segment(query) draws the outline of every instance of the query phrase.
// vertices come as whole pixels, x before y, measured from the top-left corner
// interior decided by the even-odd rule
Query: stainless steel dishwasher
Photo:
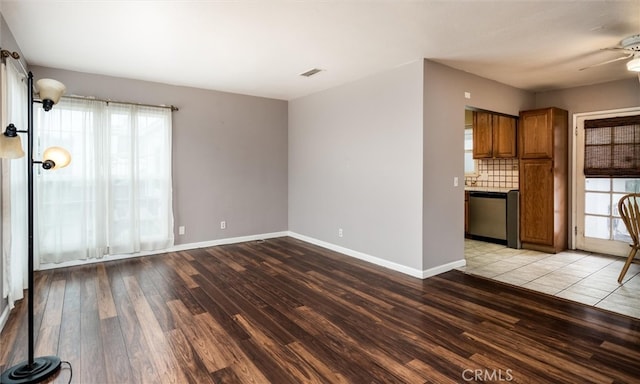
[[[469,194],[469,234],[473,237],[497,240],[506,245],[507,239],[507,194],[502,192],[487,192],[471,191]]]

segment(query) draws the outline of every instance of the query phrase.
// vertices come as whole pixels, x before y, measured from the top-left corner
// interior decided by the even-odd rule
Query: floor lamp
[[[33,102],[41,103],[45,111],[49,111],[59,100],[65,89],[64,85],[56,80],[48,79],[42,79],[37,82],[39,99],[34,101],[33,76],[29,71],[28,76],[28,105],[27,130],[20,130],[13,124],[9,124],[6,128],[4,134],[0,135],[0,157],[11,159],[21,158],[25,155],[18,132],[26,134],[28,139],[27,150],[28,210],[28,334],[29,338],[28,353],[28,360],[12,367],[3,372],[0,378],[0,382],[4,384],[31,383],[38,383],[53,375],[60,369],[61,361],[57,356],[34,357],[34,282],[33,276],[34,268],[34,187],[33,164],[39,164],[45,169],[57,169],[65,167],[70,161],[70,155],[65,149],[58,147],[51,147],[44,151],[42,161],[33,160]]]

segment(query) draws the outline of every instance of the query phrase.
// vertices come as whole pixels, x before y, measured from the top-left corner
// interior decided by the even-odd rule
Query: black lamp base
[[[39,383],[57,372],[60,368],[61,364],[61,360],[55,356],[35,357],[33,364],[29,365],[27,361],[21,363],[10,368],[3,373],[0,379],[0,383],[5,384],[16,384]]]

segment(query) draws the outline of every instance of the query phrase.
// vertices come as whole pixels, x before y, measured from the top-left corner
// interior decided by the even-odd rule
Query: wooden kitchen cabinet
[[[520,132],[519,151],[521,159],[538,159],[542,158],[549,159],[554,159],[554,129],[552,129],[553,123],[552,119],[558,114],[553,112],[553,109],[539,109],[537,110],[522,112],[520,115]]]
[[[473,159],[484,158],[493,158],[493,138],[492,117],[491,113],[474,111],[473,114]]]
[[[568,171],[567,167],[568,145],[568,112],[557,107],[521,112],[518,142],[520,154],[519,170],[520,192],[520,239],[524,248],[556,253],[567,248],[568,235],[567,186]]]
[[[516,119],[511,117],[500,115],[493,115],[493,157],[498,158],[515,158],[517,155]]]
[[[516,133],[516,119],[512,117],[487,112],[477,111],[473,111],[473,156],[475,159],[486,158],[514,158],[517,156]]]
[[[554,191],[553,178],[551,177],[553,165],[551,159],[523,160],[520,167],[520,195],[521,209],[520,213],[521,225],[521,241],[538,244],[553,245],[554,241],[553,236],[554,232],[553,217],[549,214],[554,212],[553,202],[554,200]]]

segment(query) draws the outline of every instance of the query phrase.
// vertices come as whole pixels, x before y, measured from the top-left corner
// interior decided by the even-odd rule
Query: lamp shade
[[[58,169],[66,167],[71,161],[71,156],[69,152],[65,149],[60,147],[54,146],[46,149],[43,154],[43,162],[49,162],[53,161],[54,165],[51,169]]]
[[[44,104],[47,105],[48,103],[50,110],[50,106],[57,103],[66,90],[66,87],[60,82],[56,80],[50,79],[41,79],[36,82],[36,87],[38,91],[39,96],[42,101],[50,100],[50,102]]]
[[[640,56],[636,55],[634,58],[627,63],[627,69],[630,71],[636,72],[640,72]]]
[[[10,137],[0,133],[0,158],[12,159],[16,159],[25,156],[22,146],[21,140],[19,136]]]

